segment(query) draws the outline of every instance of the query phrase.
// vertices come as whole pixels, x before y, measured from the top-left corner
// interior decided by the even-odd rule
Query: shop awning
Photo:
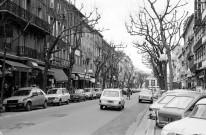
[[[31,67],[38,67],[38,64],[35,62],[31,61],[27,61],[27,65]]]
[[[48,73],[46,74],[50,75],[54,75],[54,72],[49,69],[48,68]],[[34,67],[41,70],[44,72],[45,67],[39,66],[38,67]]]
[[[11,66],[13,71],[17,71],[26,72],[31,72],[31,70],[29,69],[32,69],[28,66],[24,64],[17,62],[6,60],[5,59],[5,63]]]
[[[54,77],[57,82],[67,82],[68,81],[68,77],[67,76],[62,69],[51,68],[51,71],[54,72]]]

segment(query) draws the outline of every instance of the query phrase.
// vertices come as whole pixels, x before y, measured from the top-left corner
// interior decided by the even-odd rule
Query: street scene
[[[0,135],[206,135],[206,114],[206,42],[206,0],[0,0]]]

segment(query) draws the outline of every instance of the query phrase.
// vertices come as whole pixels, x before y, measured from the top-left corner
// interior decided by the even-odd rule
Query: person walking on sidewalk
[[[129,87],[127,89],[127,99],[129,99],[130,101],[131,91]]]

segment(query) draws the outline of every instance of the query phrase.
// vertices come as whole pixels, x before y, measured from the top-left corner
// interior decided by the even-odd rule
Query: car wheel
[[[84,101],[86,101],[86,97],[85,96]]]
[[[122,106],[118,108],[119,111],[123,110],[122,109]]]
[[[92,95],[91,100],[93,100],[93,96]]]
[[[123,104],[122,109],[124,109],[124,105]]]
[[[62,104],[62,102],[60,98],[58,105],[61,106]]]
[[[69,104],[70,100],[69,102],[69,98],[66,102],[66,104]]]
[[[25,109],[27,110],[25,111],[30,111],[31,109],[31,103],[29,101],[26,105]]]
[[[5,110],[6,112],[10,112],[11,109],[9,107],[5,107]]]
[[[100,109],[103,110],[103,105],[100,105]]]
[[[78,102],[81,102],[81,98],[80,99],[79,97]]]
[[[142,102],[140,98],[139,101],[140,104]]]
[[[47,101],[45,101],[43,105],[43,108],[47,108]]]
[[[151,100],[150,103],[153,104],[153,100]]]

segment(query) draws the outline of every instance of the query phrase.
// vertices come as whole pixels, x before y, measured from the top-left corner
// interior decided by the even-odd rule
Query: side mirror
[[[32,93],[32,96],[38,96],[38,94],[36,93]]]

